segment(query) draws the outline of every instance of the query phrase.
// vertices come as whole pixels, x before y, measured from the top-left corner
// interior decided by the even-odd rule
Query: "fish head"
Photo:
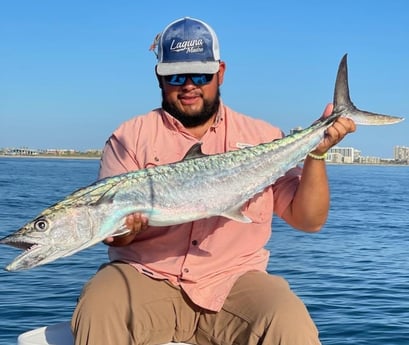
[[[9,271],[14,271],[28,269],[54,261],[54,260],[71,254],[88,243],[92,237],[92,228],[93,224],[92,220],[89,216],[87,208],[83,207],[73,208],[47,209],[34,219],[27,223],[17,231],[1,239],[0,244],[6,244],[23,250],[23,252],[12,261],[5,269]]]

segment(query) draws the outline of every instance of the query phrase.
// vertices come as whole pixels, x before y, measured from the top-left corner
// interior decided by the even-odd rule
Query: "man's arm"
[[[299,185],[292,201],[289,206],[284,212],[282,218],[290,225],[300,230],[311,232],[319,231],[325,223],[328,215],[330,200],[330,195],[327,175],[326,171],[325,160],[319,160],[308,156],[305,160],[301,179]],[[327,131],[325,138],[312,153],[316,155],[323,155],[333,146],[340,142],[348,133],[354,132],[356,128],[355,124],[352,120],[345,118],[339,118]],[[328,105],[325,110],[323,116],[328,116],[332,111],[332,105]]]

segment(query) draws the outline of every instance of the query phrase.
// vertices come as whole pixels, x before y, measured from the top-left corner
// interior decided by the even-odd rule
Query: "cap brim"
[[[190,73],[199,74],[203,73],[208,74],[215,74],[219,69],[219,61],[204,61],[206,62],[198,61],[193,61],[191,62],[184,62],[162,63],[158,63],[156,71],[158,75],[163,76],[177,74],[185,74]]]

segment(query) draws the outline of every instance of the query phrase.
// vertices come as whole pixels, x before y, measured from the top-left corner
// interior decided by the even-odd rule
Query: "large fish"
[[[352,103],[349,97],[346,54],[341,61],[336,80],[334,95],[334,110],[328,118],[322,118],[309,127],[297,133],[272,142],[225,153],[205,156],[201,154],[200,145],[193,146],[183,161],[175,163],[132,172],[99,180],[91,185],[76,191],[61,201],[46,209],[33,220],[14,233],[1,239],[0,243],[12,245],[25,251],[5,268],[12,271],[31,268],[80,251],[124,230],[124,221],[127,215],[138,212],[148,217],[150,226],[161,226],[178,224],[215,216],[221,216],[241,222],[251,222],[239,211],[245,202],[281,177],[291,168],[295,166],[312,150],[317,146],[324,136],[327,128],[340,116],[350,117],[360,124],[380,125],[400,122],[402,118],[360,111]]]

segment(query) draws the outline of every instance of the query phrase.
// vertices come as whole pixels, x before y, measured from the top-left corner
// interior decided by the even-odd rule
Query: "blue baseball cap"
[[[220,56],[218,39],[213,29],[207,24],[200,20],[188,17],[184,17],[169,24],[160,35],[158,42],[158,48],[157,55],[158,61],[156,70],[157,74],[163,76],[175,74],[198,73],[215,74],[219,69]]]

